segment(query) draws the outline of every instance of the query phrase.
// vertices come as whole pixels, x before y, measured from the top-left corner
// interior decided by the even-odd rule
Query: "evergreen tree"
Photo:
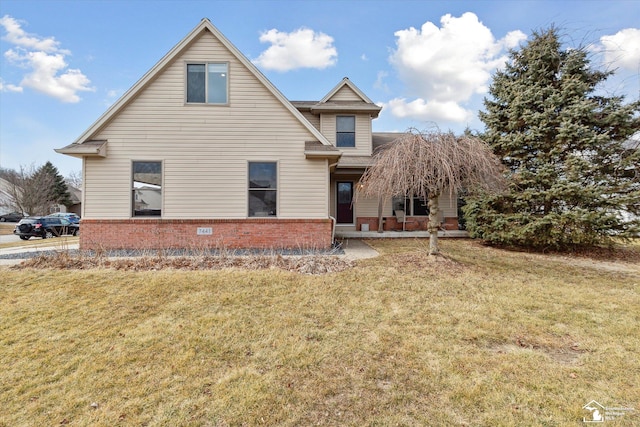
[[[58,170],[51,162],[47,161],[36,173],[47,177],[46,182],[48,182],[50,194],[49,199],[51,202],[64,205],[68,207],[72,205],[71,196],[64,178]]]
[[[563,49],[556,27],[542,32],[535,32],[530,42],[511,53],[505,69],[496,73],[490,88],[491,99],[485,99],[485,109],[479,116],[487,127],[483,137],[508,169],[509,189],[501,195],[469,200],[465,209],[468,229],[472,236],[482,238],[492,243],[557,249],[581,245],[592,245],[606,242],[610,236],[637,233],[640,225],[636,215],[640,214],[640,150],[630,144],[631,137],[640,130],[640,101],[624,105],[623,97],[615,96],[607,97],[597,94],[598,85],[606,80],[612,73],[592,69],[585,49]]]

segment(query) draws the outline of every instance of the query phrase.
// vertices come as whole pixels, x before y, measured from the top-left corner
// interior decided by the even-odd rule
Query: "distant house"
[[[13,203],[13,199],[11,195],[11,189],[12,185],[4,179],[0,178],[0,215],[8,213],[15,211],[15,208]]]
[[[391,133],[372,133],[372,122],[382,110],[346,77],[319,101],[289,101],[209,20],[204,19],[73,143],[55,151],[83,159],[82,227],[81,246],[87,248],[227,247],[232,248],[329,248],[336,233],[378,227],[378,200],[360,198],[354,203],[358,180],[371,161],[373,150],[399,136]],[[424,202],[413,198],[383,201],[383,215],[386,229],[401,229],[395,210],[405,211],[414,228],[425,228],[427,220]],[[442,221],[447,227],[457,228],[456,203],[444,195]]]
[[[74,213],[80,216],[82,212],[81,208],[82,198],[82,191],[79,189],[69,184],[68,183],[67,187],[71,197],[70,197],[72,204],[66,208],[67,213],[68,212]]]
[[[67,189],[70,196],[71,203],[68,207],[62,204],[53,203],[49,208],[49,213],[74,213],[81,216],[81,207],[82,191],[74,187],[67,183]]]

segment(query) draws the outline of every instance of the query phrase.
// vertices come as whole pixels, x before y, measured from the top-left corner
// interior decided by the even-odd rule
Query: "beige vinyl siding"
[[[364,102],[360,96],[347,86],[343,85],[328,101],[351,101]]]
[[[247,176],[248,161],[278,161],[278,216],[282,218],[326,218],[328,214],[328,168],[326,160],[305,160],[303,143],[316,138],[208,31],[162,71],[150,84],[101,130],[90,139],[108,139],[107,159],[86,159],[85,187],[86,191],[85,218],[127,218],[131,216],[131,160],[163,161],[163,218],[246,218],[248,201]],[[185,104],[185,63],[198,62],[229,62],[229,106],[221,106],[198,104]]]
[[[445,194],[441,194],[438,200],[439,208],[441,212],[442,218],[447,217],[457,217],[457,195],[455,194],[450,196],[448,192],[443,193]]]
[[[347,148],[340,147],[344,156],[348,156],[352,155],[359,156],[364,156],[371,155],[372,150],[371,143],[372,138],[371,131],[371,117],[367,114],[322,114],[320,120],[320,131],[334,146],[336,143],[336,115],[355,115],[356,120],[355,127],[355,134],[356,144],[355,148]]]
[[[358,196],[357,199],[355,208],[358,216],[363,217],[378,217],[378,199],[374,197],[368,197]],[[391,200],[387,200],[389,201],[385,201],[383,208],[383,217],[393,216]]]
[[[306,111],[302,113],[303,115],[316,129],[320,130],[320,116]]]

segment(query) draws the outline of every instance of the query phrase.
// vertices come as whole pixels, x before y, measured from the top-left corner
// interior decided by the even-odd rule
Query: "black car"
[[[79,234],[79,224],[74,224],[64,218],[56,217],[29,217],[21,219],[14,230],[14,234],[19,236],[23,240],[27,240],[32,237],[50,238],[65,235],[71,235],[75,236]]]
[[[49,217],[55,217],[64,218],[74,224],[78,224],[79,223],[81,218],[76,214],[75,213],[71,213],[65,212],[67,213],[54,213],[46,216]]]
[[[21,220],[24,216],[18,212],[12,212],[6,214],[0,215],[0,222],[17,222]]]

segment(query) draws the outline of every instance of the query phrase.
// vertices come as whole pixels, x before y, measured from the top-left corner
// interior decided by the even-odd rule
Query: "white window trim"
[[[225,107],[230,105],[230,62],[226,61],[210,61],[184,60],[184,105],[191,105],[204,106],[202,105],[212,106]],[[226,103],[210,103],[206,101],[208,93],[208,86],[207,69],[209,64],[226,64],[227,68],[226,91]],[[187,102],[188,80],[188,65],[205,65],[205,102]]]
[[[138,219],[136,218],[145,219],[156,218],[160,219],[164,217],[165,211],[165,183],[164,160],[134,159],[130,163],[130,184],[129,193],[130,191],[129,200],[130,204],[129,209],[129,217],[132,219]],[[133,190],[134,176],[133,165],[137,162],[147,162],[145,163],[155,162],[160,163],[161,167],[160,174],[161,172],[161,206],[160,208],[161,212],[160,216],[137,216],[133,215],[134,211],[134,195]]]
[[[280,177],[280,162],[277,160],[253,159],[246,161],[246,197],[247,197],[245,205],[246,207],[245,218],[278,218],[280,214],[280,188],[281,184]],[[276,214],[275,216],[249,216],[249,194],[251,190],[249,186],[250,178],[250,163],[275,163],[276,165]],[[267,190],[273,190],[272,188]]]
[[[337,148],[349,150],[353,150],[357,149],[358,144],[357,143],[357,124],[358,122],[357,115],[353,114],[335,114],[335,145]],[[354,121],[354,128],[353,132],[354,136],[354,147],[348,146],[342,147],[338,145],[338,127],[337,125],[338,117],[353,117]]]

